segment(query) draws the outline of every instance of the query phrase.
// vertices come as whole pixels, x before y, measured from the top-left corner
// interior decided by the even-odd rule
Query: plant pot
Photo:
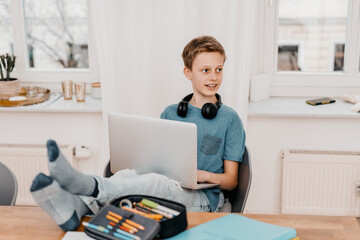
[[[8,81],[0,81],[0,98],[5,99],[7,99],[13,96],[15,96],[19,95],[20,91],[20,80],[16,78],[9,78],[12,80]]]

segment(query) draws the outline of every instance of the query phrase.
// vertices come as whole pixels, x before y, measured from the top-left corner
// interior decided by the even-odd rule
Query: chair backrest
[[[111,171],[110,160],[107,165],[105,167],[103,173],[103,177],[109,178],[110,177],[113,175],[114,175]]]
[[[244,154],[243,156],[242,163],[239,163],[238,174],[238,184],[236,188],[234,190],[230,191],[224,191],[225,198],[228,198],[232,206],[231,207],[231,212],[238,212],[243,213],[247,199],[251,184],[252,176],[251,160],[250,157],[249,153],[246,147],[245,148]]]
[[[15,203],[18,191],[18,185],[16,177],[12,171],[5,165],[1,162],[0,163],[0,205],[14,205]]]

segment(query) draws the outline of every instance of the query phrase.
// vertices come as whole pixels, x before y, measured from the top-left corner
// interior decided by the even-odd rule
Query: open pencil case
[[[129,195],[116,199],[115,199],[108,205],[103,208],[88,222],[93,225],[85,227],[85,233],[96,239],[108,239],[113,240],[126,239],[140,239],[145,240],[157,238],[167,238],[175,235],[181,232],[187,228],[186,208],[182,204],[172,201],[155,197],[143,195]],[[141,212],[136,212],[140,204],[145,201],[149,201],[155,203],[160,207],[164,207],[177,212],[171,216],[166,215],[166,212],[163,213],[163,217],[160,219],[158,212],[163,210],[159,209],[157,212],[149,211],[142,209]],[[133,224],[128,227],[137,226],[136,224],[143,226],[146,229],[142,230],[139,228],[137,232],[129,232],[128,229],[124,229],[123,225],[129,222]],[[122,231],[124,230],[135,236],[127,235]],[[111,217],[121,218],[123,219],[117,221]],[[149,207],[143,207],[149,210]]]

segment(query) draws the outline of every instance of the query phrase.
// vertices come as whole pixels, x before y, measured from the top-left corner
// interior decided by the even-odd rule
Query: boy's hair
[[[201,36],[191,40],[184,48],[182,55],[185,67],[186,67],[191,70],[192,70],[192,65],[195,58],[199,53],[206,52],[217,52],[221,54],[224,58],[224,63],[226,59],[225,51],[223,47],[214,37],[210,36]]]

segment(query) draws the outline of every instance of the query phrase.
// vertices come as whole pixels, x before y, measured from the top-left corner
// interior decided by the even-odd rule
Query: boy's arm
[[[197,180],[198,182],[202,182],[215,183],[220,184],[219,188],[225,190],[231,191],[232,190],[237,186],[238,182],[237,183],[238,175],[238,165],[239,163],[235,161],[225,160],[224,161],[224,173],[218,174],[209,172],[202,170],[197,170]]]

